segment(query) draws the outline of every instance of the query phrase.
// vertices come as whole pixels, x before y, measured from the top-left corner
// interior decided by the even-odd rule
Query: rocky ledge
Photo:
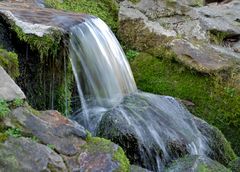
[[[239,16],[240,2],[237,0],[228,1],[220,3],[217,1],[199,1],[187,0],[183,1],[169,0],[160,0],[156,1],[152,0],[144,0],[134,1],[127,0],[120,2],[119,14],[120,26],[118,33],[121,40],[134,49],[141,51],[146,51],[152,48],[163,47],[167,48],[176,54],[176,60],[190,68],[205,73],[214,73],[225,70],[231,69],[239,64],[240,56],[240,20]]]

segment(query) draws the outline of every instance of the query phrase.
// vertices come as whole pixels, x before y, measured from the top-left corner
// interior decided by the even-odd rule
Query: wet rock
[[[208,146],[210,148],[207,154],[210,158],[221,163],[222,164],[226,166],[230,163],[229,162],[237,158],[234,152],[231,147],[230,143],[226,140],[224,136],[221,132],[220,130],[215,127],[210,125],[204,121],[196,117],[194,117],[195,124],[196,124],[198,128],[205,138]]]
[[[23,99],[25,99],[26,98],[23,92],[22,91],[11,78],[0,65],[0,95],[0,99],[6,100],[7,101],[11,101],[18,98]]]
[[[230,170],[229,170],[221,164],[206,157],[202,156],[195,155],[191,155],[179,159],[169,165],[169,167],[164,170],[167,172],[198,172],[203,171],[220,172],[230,172]]]
[[[130,172],[152,172],[148,170],[135,165],[131,165]]]
[[[228,166],[232,171],[233,172],[240,172],[240,158],[239,158],[235,160],[230,162]]]
[[[161,96],[145,93],[135,93],[125,98],[121,104],[104,114],[97,130],[97,135],[108,139],[120,145],[125,151],[131,163],[135,164],[154,171],[162,170],[163,166],[170,161],[188,154],[194,154],[203,153],[207,147],[204,147],[204,138],[201,137],[201,133],[197,129],[195,125],[191,114],[177,101],[171,97]]]
[[[57,111],[52,111],[38,112],[25,107],[21,107],[12,111],[10,116],[5,120],[6,126],[12,127],[14,128],[19,127],[23,133],[34,136],[39,139],[42,143],[46,144],[54,145],[54,149],[60,153],[66,155],[74,155],[80,150],[80,146],[86,142],[82,139],[86,138],[86,132],[84,128],[77,123],[68,119],[64,117]]]
[[[67,171],[67,169],[63,161],[62,157],[46,146],[35,142],[30,139],[24,138],[9,138],[9,139],[4,142],[5,143],[0,143],[0,171],[20,171],[18,172],[34,171],[38,172],[43,171],[56,171],[63,172]]]
[[[97,135],[108,139],[120,145],[125,151],[131,163],[135,164],[154,171],[162,169],[168,163],[174,160],[189,154],[205,155],[214,160],[226,165],[236,157],[230,145],[220,131],[203,121],[193,117],[178,101],[170,97],[160,96],[144,93],[138,93],[125,98],[121,105],[116,107],[104,114],[97,130]]]

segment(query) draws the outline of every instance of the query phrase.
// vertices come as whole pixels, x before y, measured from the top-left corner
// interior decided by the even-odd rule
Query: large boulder
[[[167,172],[202,172],[206,171],[217,172],[229,172],[231,171],[221,164],[206,157],[202,156],[195,155],[191,155],[179,159],[174,162],[171,164],[164,170]]]
[[[205,73],[209,73],[229,70],[230,69],[235,66],[236,61],[240,61],[239,46],[240,37],[239,18],[238,12],[240,9],[240,5],[239,1],[235,0],[225,3],[219,4],[215,3],[204,7],[204,1],[194,0],[168,1],[161,0],[157,1],[151,0],[143,0],[133,3],[129,0],[126,0],[120,3],[119,17],[120,25],[118,33],[120,39],[129,47],[141,51],[147,51],[149,48],[153,48],[163,46],[170,48],[170,50],[176,54],[176,60],[193,69]]]
[[[15,99],[24,99],[26,98],[23,92],[22,91],[9,75],[6,73],[4,69],[0,66],[0,95],[0,99],[2,99],[6,101],[13,101]]]
[[[33,170],[37,172],[44,171],[56,171],[63,172],[67,171],[67,168],[61,156],[49,148],[48,146],[37,143],[32,140],[28,138],[13,138],[11,137],[3,143],[0,143],[0,171],[17,171],[22,172],[27,171],[31,171]]]
[[[109,139],[118,144],[124,149],[131,163],[147,168],[154,171],[163,169],[166,164],[185,155],[190,154],[205,155],[217,161],[226,165],[236,157],[231,147],[220,132],[206,123],[201,121],[196,124],[196,119],[185,109],[183,105],[173,98],[166,96],[161,96],[145,93],[135,93],[125,98],[120,105],[108,111],[103,116],[96,132],[98,136]]]

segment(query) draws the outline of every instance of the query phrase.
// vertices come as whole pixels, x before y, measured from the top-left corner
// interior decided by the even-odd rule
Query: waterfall
[[[170,150],[168,145],[170,140],[174,142],[179,140],[186,144],[186,150],[191,154],[204,154],[205,149],[204,140],[197,128],[190,113],[186,109],[179,105],[179,102],[172,98],[145,93],[138,91],[128,62],[122,49],[114,35],[106,24],[98,18],[90,17],[83,22],[71,28],[70,41],[70,58],[77,85],[81,103],[81,109],[73,115],[73,118],[93,133],[96,134],[95,131],[100,122],[103,115],[111,113],[121,116],[126,124],[136,133],[139,145],[141,142],[140,150],[143,154],[143,163],[148,164],[144,166],[158,172],[162,170],[164,163],[173,159],[173,155],[169,154]],[[154,147],[149,146],[148,142],[149,140]],[[161,149],[162,151],[161,158],[158,152]]]

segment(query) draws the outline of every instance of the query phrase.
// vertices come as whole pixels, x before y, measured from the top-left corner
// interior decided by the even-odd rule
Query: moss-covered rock
[[[207,154],[212,159],[219,162],[224,165],[227,166],[231,161],[236,159],[237,157],[232,148],[231,147],[230,143],[227,141],[221,131],[215,127],[211,126],[204,121],[198,118],[195,118],[195,122],[198,128],[202,134],[203,134],[207,141],[206,141],[210,150]]]
[[[202,156],[194,155],[190,155],[192,156],[187,156],[179,159],[169,165],[169,167],[164,170],[167,172],[184,172],[182,171],[191,172],[231,172],[230,170],[225,167],[221,164],[206,157]]]
[[[82,148],[81,151],[83,152],[87,152],[88,156],[94,155],[97,156],[100,154],[106,154],[110,155],[113,164],[111,168],[110,164],[105,170],[110,171],[108,170],[118,172],[129,172],[130,170],[130,166],[129,161],[126,156],[122,148],[116,145],[110,141],[103,138],[95,137],[91,137],[89,134],[86,140],[88,142],[80,148]],[[118,163],[114,165],[114,162]],[[109,169],[112,168],[113,168],[114,169]],[[90,163],[92,162],[87,162]]]
[[[233,172],[240,172],[240,158],[238,158],[235,160],[230,162],[228,166],[232,171]]]

